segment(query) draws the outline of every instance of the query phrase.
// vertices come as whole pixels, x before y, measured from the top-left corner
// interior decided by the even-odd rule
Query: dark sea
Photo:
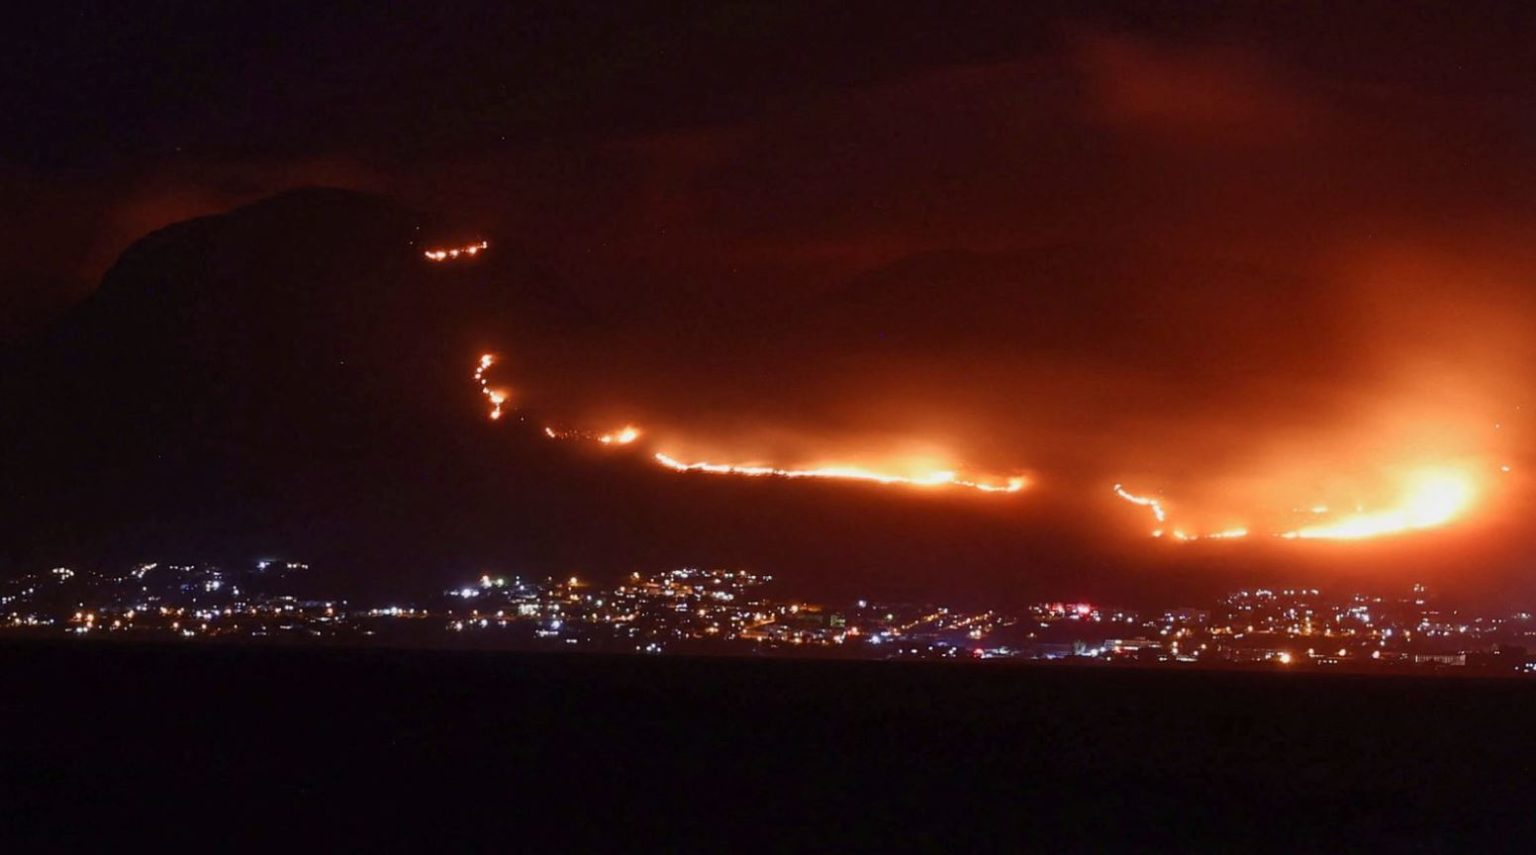
[[[77,850],[91,842],[201,850],[740,851],[1532,851],[1536,840],[1536,683],[1516,680],[1116,669],[977,663],[906,663],[12,641],[0,646],[0,806],[8,851]]]

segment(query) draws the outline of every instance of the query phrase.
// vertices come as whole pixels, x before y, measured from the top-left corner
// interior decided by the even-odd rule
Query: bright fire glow
[[[636,428],[632,426],[627,426],[619,431],[599,436],[598,441],[605,445],[626,445],[635,441],[640,435],[640,431]]]
[[[1406,481],[1404,499],[1396,506],[1382,511],[1367,511],[1357,506],[1353,513],[1293,530],[1272,532],[1272,536],[1289,539],[1350,540],[1364,539],[1436,527],[1452,521],[1469,508],[1477,492],[1472,478],[1465,470],[1434,468],[1419,471]],[[1251,533],[1249,527],[1236,527],[1209,533],[1195,533],[1182,528],[1165,530],[1162,524],[1168,520],[1167,510],[1159,500],[1130,493],[1117,483],[1113,492],[1127,502],[1150,509],[1157,523],[1151,532],[1153,538],[1167,537],[1178,542],[1238,539],[1247,538]],[[1332,513],[1327,505],[1317,504],[1291,510],[1315,516],[1326,516]]]
[[[1401,505],[1390,510],[1355,514],[1337,521],[1310,526],[1284,533],[1283,537],[1294,539],[1361,539],[1439,526],[1451,521],[1468,508],[1477,493],[1470,479],[1464,472],[1445,470],[1431,470],[1420,474],[1411,481],[1408,492]]]
[[[1218,540],[1241,539],[1247,537],[1249,533],[1247,529],[1239,527],[1205,534],[1191,533],[1177,529],[1173,530],[1170,535],[1173,540],[1180,542],[1187,542],[1199,540]],[[1160,530],[1153,530],[1152,537],[1162,537],[1164,533]]]
[[[544,434],[551,439],[560,440],[587,440],[607,446],[628,445],[636,441],[643,434],[639,429],[631,425],[627,425],[619,430],[601,434],[595,434],[584,430],[566,429],[559,429],[549,426],[543,428]]]
[[[770,476],[792,479],[810,478],[851,480],[881,484],[927,487],[959,487],[986,493],[1014,493],[1023,491],[1029,480],[1021,476],[1011,477],[1000,483],[960,479],[954,471],[938,470],[919,477],[893,475],[855,467],[827,467],[812,469],[782,469],[765,466],[704,463],[684,463],[665,453],[653,453],[653,460],[674,471],[755,477]],[[561,429],[546,425],[542,430],[548,438],[556,440],[590,440],[606,446],[626,446],[638,442],[643,432],[631,424],[614,431],[595,435],[586,431]],[[491,387],[486,373],[496,364],[495,354],[481,354],[473,375],[480,392],[493,406],[488,416],[493,420],[499,419],[510,394],[507,390]]]
[[[666,467],[679,472],[700,472],[709,474],[754,477],[776,477],[790,479],[836,479],[861,481],[890,485],[903,485],[923,487],[955,486],[991,493],[1015,493],[1024,489],[1028,482],[1024,477],[1013,477],[1001,484],[971,481],[958,478],[954,471],[937,471],[921,477],[907,477],[876,472],[854,467],[827,467],[811,469],[781,469],[767,466],[719,464],[705,462],[685,463],[663,453],[656,453],[653,458]]]
[[[1160,502],[1152,498],[1135,495],[1125,490],[1121,484],[1116,484],[1113,489],[1116,494],[1126,501],[1136,505],[1149,508],[1152,512],[1156,521],[1160,523],[1165,522],[1167,518],[1166,513]]]
[[[503,413],[503,406],[511,395],[507,389],[491,387],[485,375],[495,363],[495,358],[493,354],[486,353],[481,355],[476,369],[473,376],[481,394],[490,402],[491,408],[488,415],[491,420],[499,420]]]
[[[483,240],[478,242],[456,247],[425,250],[423,254],[428,261],[439,262],[456,260],[462,257],[473,257],[482,251],[488,248],[488,242]]]
[[[1472,505],[1479,487],[1470,469],[1442,466],[1417,470],[1401,483],[1401,500],[1384,510],[1368,510],[1356,504],[1352,513],[1334,509],[1339,505],[1305,502],[1291,508],[1292,513],[1313,517],[1312,523],[1295,529],[1259,527],[1260,536],[1315,540],[1356,540],[1437,527],[1462,516]],[[653,449],[650,456],[657,464],[676,472],[745,477],[840,480],[913,487],[955,487],[986,493],[1018,493],[1030,485],[1026,477],[983,481],[960,478],[955,470],[935,469],[915,474],[900,474],[863,467],[839,465],[808,468],[781,468],[767,465],[684,461]],[[1112,489],[1121,500],[1148,510],[1153,518],[1152,537],[1184,542],[1204,540],[1236,540],[1256,536],[1253,525],[1239,525],[1202,533],[1185,525],[1173,526],[1164,498],[1132,493],[1118,482]],[[488,375],[498,361],[494,353],[481,354],[472,375],[479,391],[489,404],[488,418],[498,421],[509,408],[511,391],[491,385]],[[607,446],[629,446],[640,442],[644,433],[632,424],[603,434],[544,426],[543,433],[551,439],[588,441]],[[1503,473],[1509,470],[1508,464],[1498,467]]]

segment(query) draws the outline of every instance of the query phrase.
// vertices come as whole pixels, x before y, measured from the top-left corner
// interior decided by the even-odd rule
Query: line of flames
[[[489,247],[488,241],[483,240],[478,242],[457,247],[430,249],[422,252],[427,261],[440,262],[456,260],[462,257],[474,257]]]
[[[1436,471],[1420,476],[1399,507],[1377,512],[1358,510],[1354,514],[1274,534],[1285,539],[1351,540],[1361,539],[1440,526],[1454,519],[1471,503],[1474,493],[1470,480],[1460,471]],[[661,466],[678,473],[698,473],[721,476],[843,480],[895,486],[963,488],[991,494],[1015,494],[1029,486],[1029,479],[1017,475],[999,483],[963,479],[953,470],[937,470],[921,476],[903,476],[852,466],[835,466],[795,469],[756,464],[735,464],[700,461],[687,463],[665,452],[653,451],[649,457]],[[1250,529],[1241,527],[1196,534],[1181,528],[1168,528],[1169,512],[1162,499],[1133,493],[1117,482],[1112,490],[1120,499],[1149,511],[1155,522],[1150,536],[1181,542],[1242,539],[1250,536]],[[619,430],[601,433],[544,427],[544,432],[550,439],[590,441],[605,446],[630,446],[643,437],[640,429],[628,424]],[[487,374],[496,363],[495,354],[481,354],[473,376],[480,393],[490,403],[489,419],[499,420],[510,397],[508,389],[492,386]],[[1329,506],[1318,504],[1307,508],[1305,512],[1322,517],[1330,514]]]

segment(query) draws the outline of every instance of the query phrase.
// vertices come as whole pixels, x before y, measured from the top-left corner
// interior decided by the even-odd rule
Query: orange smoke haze
[[[872,22],[778,11],[797,51],[762,50],[756,29],[694,19],[636,52],[628,20],[582,74],[497,73],[513,91],[483,86],[521,26],[464,24],[445,12],[465,62],[452,85],[362,49],[336,53],[367,86],[313,90],[298,73],[270,109],[307,108],[270,128],[261,115],[227,133],[236,144],[263,127],[287,146],[298,130],[316,135],[291,171],[241,166],[244,147],[207,145],[196,159],[144,159],[100,201],[67,182],[20,181],[2,254],[29,277],[36,259],[89,257],[100,268],[135,234],[290,184],[322,182],[377,191],[424,215],[418,241],[381,250],[380,260],[405,259],[466,328],[441,345],[448,386],[506,433],[526,418],[540,454],[663,477],[679,491],[774,492],[772,475],[894,484],[863,499],[922,507],[902,519],[940,544],[964,513],[996,526],[967,533],[995,577],[1049,564],[1091,576],[1101,550],[1135,556],[1102,572],[1132,578],[1145,567],[1301,565],[1302,559],[1460,568],[1477,562],[1528,576],[1533,368],[1536,357],[1536,161],[1529,151],[1536,75],[1514,21],[1417,6],[1391,22],[1382,7],[1338,9],[1338,27],[1320,28],[1284,4],[1212,5],[1161,16],[1006,3],[979,24],[938,6],[894,29],[953,38],[864,38]],[[313,122],[342,90],[374,101],[371,124]],[[481,364],[472,400],[462,388],[465,356],[501,348],[517,365]],[[738,542],[770,525],[743,506]],[[637,508],[635,532],[662,528]],[[833,554],[830,534],[805,547]]]
[[[1133,493],[1117,482],[1112,489],[1117,498],[1146,510],[1151,518],[1150,536],[1179,542],[1236,540],[1263,535],[1290,540],[1357,540],[1396,535],[1451,525],[1498,496],[1501,478],[1514,470],[1509,463],[1493,464],[1488,457],[1462,457],[1452,463],[1420,463],[1413,460],[1444,460],[1443,454],[1463,454],[1477,443],[1474,429],[1465,437],[1449,427],[1449,419],[1425,420],[1419,429],[1390,430],[1390,419],[1377,426],[1375,461],[1355,449],[1312,448],[1310,462],[1297,450],[1281,453],[1270,473],[1258,468],[1232,482],[1238,486],[1224,497],[1212,493],[1195,502],[1174,503],[1178,517],[1170,513],[1168,499]],[[838,464],[790,468],[757,463],[686,462],[664,451],[651,451],[650,458],[671,471],[722,476],[841,480],[916,487],[959,487],[986,493],[1015,493],[1024,489],[1030,480],[1020,475],[997,481],[961,479],[953,469],[926,468],[923,462],[880,466]],[[543,432],[551,439],[584,439],[606,446],[630,445],[642,436],[633,425],[603,434],[544,427]],[[500,419],[507,394],[490,386],[486,374],[496,361],[494,354],[482,354],[473,377],[490,404],[489,419]],[[1354,472],[1327,464],[1342,452],[1354,461]],[[1207,529],[1200,524],[1202,520],[1222,521],[1222,527]],[[1504,423],[1494,423],[1489,432],[1502,431]]]

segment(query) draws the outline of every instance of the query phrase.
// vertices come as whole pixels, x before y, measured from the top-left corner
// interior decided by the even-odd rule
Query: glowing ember
[[[428,260],[434,262],[440,262],[456,260],[462,257],[473,257],[488,248],[488,242],[483,240],[479,242],[457,247],[434,249],[424,251],[423,256]]]
[[[704,462],[684,463],[664,453],[656,453],[653,458],[666,467],[679,472],[700,472],[709,474],[754,477],[776,477],[790,479],[835,479],[861,481],[881,484],[926,487],[948,486],[961,487],[992,493],[1012,493],[1022,491],[1027,484],[1027,479],[1014,476],[1001,485],[958,479],[954,471],[938,471],[922,477],[907,477],[880,473],[853,467],[828,467],[812,469],[780,469],[766,466],[719,464]]]

